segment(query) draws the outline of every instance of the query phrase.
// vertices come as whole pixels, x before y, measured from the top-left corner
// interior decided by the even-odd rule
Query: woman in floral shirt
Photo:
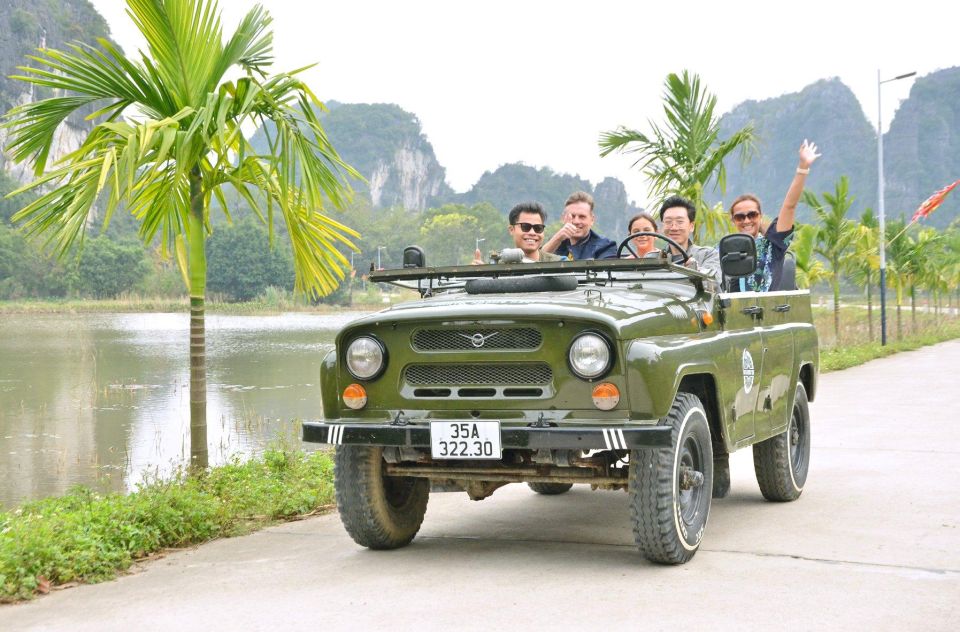
[[[734,200],[730,208],[731,217],[739,232],[755,237],[757,250],[757,267],[754,273],[739,279],[739,291],[750,291],[765,292],[779,287],[783,266],[784,257],[793,235],[796,208],[805,186],[807,176],[813,163],[821,154],[817,153],[817,146],[805,139],[800,147],[798,167],[786,195],[778,216],[772,220],[765,231],[761,230],[763,217],[760,201],[755,195],[749,194],[741,195]]]

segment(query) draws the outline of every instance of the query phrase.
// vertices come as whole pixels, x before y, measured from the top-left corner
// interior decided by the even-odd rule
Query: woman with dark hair
[[[762,211],[760,200],[753,194],[739,195],[730,206],[730,216],[738,232],[752,236],[756,240],[757,266],[755,273],[737,279],[736,290],[764,292],[779,289],[782,275],[785,255],[793,236],[796,209],[804,189],[811,165],[820,157],[817,146],[805,139],[799,149],[799,162],[777,217],[768,223]]]
[[[640,212],[629,220],[628,225],[628,234],[633,234],[639,232],[658,232],[656,220],[649,214],[645,212]],[[658,252],[654,245],[654,238],[650,236],[641,236],[633,239],[631,244],[633,249],[640,258],[644,257],[653,252]],[[634,255],[627,253],[624,258],[635,258]]]

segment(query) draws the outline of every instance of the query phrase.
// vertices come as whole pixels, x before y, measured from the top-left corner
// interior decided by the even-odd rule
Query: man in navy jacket
[[[571,260],[616,258],[617,243],[596,233],[592,229],[595,219],[593,197],[588,193],[580,191],[570,194],[565,203],[562,218],[565,225],[544,244],[543,250]]]

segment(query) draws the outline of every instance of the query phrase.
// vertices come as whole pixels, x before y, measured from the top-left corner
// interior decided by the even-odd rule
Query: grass
[[[960,338],[960,317],[954,314],[919,311],[913,316],[908,308],[901,312],[901,325],[898,331],[895,308],[887,308],[887,325],[888,345],[880,345],[879,309],[874,310],[873,336],[871,340],[867,311],[861,306],[841,307],[840,316],[839,341],[835,331],[832,308],[814,308],[814,322],[820,338],[821,358],[821,371],[825,372],[844,369],[899,352],[911,350],[949,340]]]
[[[189,300],[184,297],[145,297],[134,295],[116,299],[31,299],[11,301],[0,301],[0,314],[120,313],[179,312],[189,313]],[[382,303],[368,304],[356,303],[351,306],[324,304],[312,305],[307,302],[287,297],[278,297],[267,294],[253,301],[231,303],[207,299],[206,304],[207,313],[219,314],[242,315],[271,314],[285,312],[331,313],[346,310],[381,309]]]
[[[332,461],[327,453],[270,449],[260,458],[241,463],[239,459],[193,478],[180,474],[171,480],[150,483],[129,494],[97,494],[86,488],[76,488],[66,495],[35,501],[11,512],[0,513],[0,602],[16,601],[49,591],[53,586],[83,582],[98,582],[112,578],[138,560],[168,548],[193,545],[217,538],[245,534],[275,522],[298,518],[333,506]]]

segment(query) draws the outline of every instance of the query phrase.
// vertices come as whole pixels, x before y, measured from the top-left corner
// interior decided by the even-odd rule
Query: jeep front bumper
[[[671,446],[671,428],[667,426],[613,427],[598,427],[512,426],[501,428],[501,444],[503,449],[564,449],[585,450],[662,448]],[[430,423],[388,424],[352,423],[348,421],[333,423],[309,421],[302,424],[302,439],[306,442],[340,445],[391,446],[431,448]]]

